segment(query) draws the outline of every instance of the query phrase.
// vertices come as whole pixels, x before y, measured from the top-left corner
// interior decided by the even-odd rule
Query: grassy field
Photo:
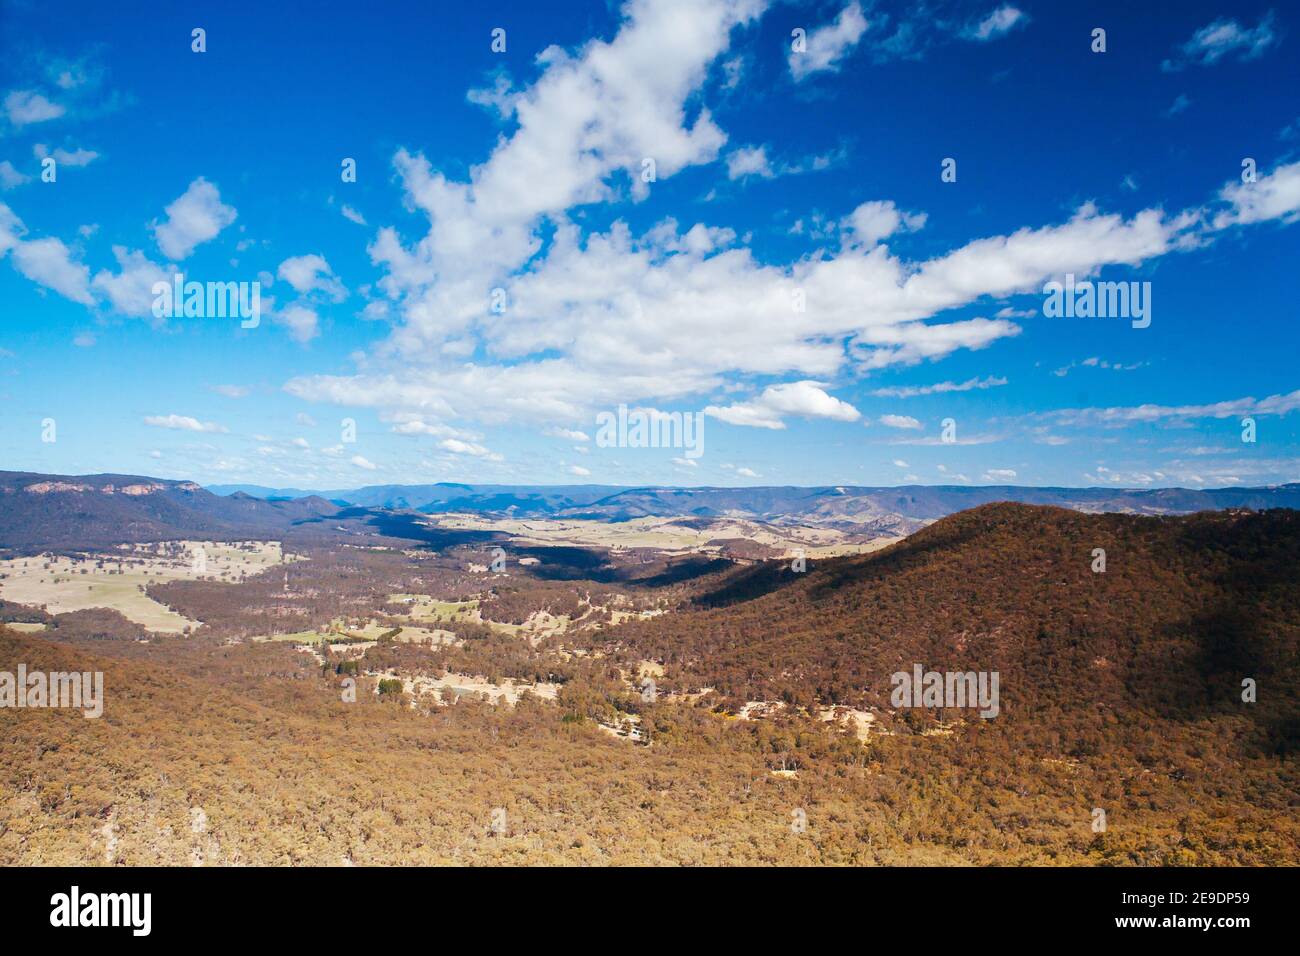
[[[54,614],[93,608],[111,608],[150,630],[176,634],[199,623],[174,612],[149,597],[144,591],[150,584],[203,578],[233,583],[287,561],[278,542],[185,542],[168,543],[172,550],[167,553],[147,545],[125,546],[113,552],[72,557],[45,555],[0,561],[0,597],[18,604],[42,607]]]
[[[389,601],[408,604],[407,616],[416,621],[438,623],[482,621],[478,611],[480,602],[476,599],[461,601],[443,601],[429,595],[419,594],[400,593],[389,595]]]
[[[341,643],[347,638],[377,641],[380,636],[395,629],[388,625],[372,620],[361,626],[349,626],[341,621],[334,621],[334,629],[328,631],[312,630],[265,635],[251,638],[255,641],[291,642],[305,644],[317,644],[322,642]],[[422,643],[431,642],[435,644],[454,643],[456,639],[454,634],[445,630],[408,625],[401,625],[399,633],[392,638],[399,643]]]
[[[739,519],[717,520],[704,529],[692,527],[678,518],[648,517],[616,522],[564,519],[498,519],[469,514],[447,513],[429,519],[439,527],[508,533],[516,542],[529,545],[596,547],[614,549],[650,548],[673,554],[717,552],[719,546],[708,543],[724,539],[742,539],[786,552],[792,556],[801,549],[809,558],[872,552],[894,542],[896,538],[882,538],[866,541],[832,528],[809,526],[775,526]]]

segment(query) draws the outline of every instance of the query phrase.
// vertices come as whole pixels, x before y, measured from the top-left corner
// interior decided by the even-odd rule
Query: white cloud
[[[112,250],[121,270],[117,275],[103,269],[95,275],[92,285],[95,291],[107,298],[114,309],[124,315],[135,317],[153,317],[152,307],[155,297],[152,290],[155,283],[162,282],[170,285],[173,280],[173,273],[149,260],[142,252],[129,250],[122,246],[113,246]]]
[[[250,388],[243,386],[228,384],[213,385],[213,391],[233,399],[237,399],[245,397],[250,393]]]
[[[54,158],[59,167],[83,167],[88,165],[99,157],[99,152],[82,148],[70,151],[58,146],[51,152],[46,144],[36,144],[33,148],[34,155],[39,159],[50,157]]]
[[[740,467],[736,469],[736,474],[742,477],[755,478],[761,477],[754,471],[747,467]]]
[[[765,147],[742,147],[731,152],[726,159],[728,178],[732,180],[741,179],[750,176],[757,176],[761,178],[772,178],[775,174],[767,157]]]
[[[1002,437],[998,435],[980,434],[975,435],[959,434],[953,441],[945,441],[942,436],[929,436],[910,438],[903,438],[891,440],[888,444],[907,446],[968,446],[988,444],[1001,441]]]
[[[998,38],[1018,26],[1027,23],[1028,18],[1021,10],[1009,5],[1003,5],[993,11],[985,18],[967,29],[964,34],[969,40],[986,41]]]
[[[305,344],[319,335],[319,317],[316,311],[310,307],[299,303],[294,303],[284,309],[271,312],[271,318],[274,323],[284,326],[288,330],[290,337],[301,344]]]
[[[590,476],[591,472],[588,469],[578,465],[570,465],[567,469],[570,474],[580,477],[585,477]]]
[[[1288,225],[1300,219],[1300,162],[1275,168],[1272,172],[1259,176],[1254,183],[1232,182],[1219,192],[1219,198],[1230,205],[1230,209],[1220,211],[1213,217],[1213,228],[1219,229],[1277,219]]]
[[[769,386],[755,399],[723,407],[709,405],[704,410],[706,414],[734,425],[775,429],[785,429],[784,417],[790,415],[808,418],[826,418],[841,421],[853,421],[858,419],[860,414],[853,406],[828,394],[823,389],[824,383],[812,381],[800,381]]]
[[[503,461],[503,457],[480,444],[461,440],[456,438],[448,438],[439,442],[439,447],[446,451],[456,454],[482,458],[493,461]]]
[[[981,349],[1000,339],[1020,335],[1021,328],[1011,321],[977,318],[933,325],[921,323],[887,326],[864,330],[857,338],[857,350],[860,354],[860,362],[865,369],[876,369],[894,365],[914,364],[924,359],[941,358],[960,348],[975,350]]]
[[[355,455],[350,460],[354,466],[368,470],[374,471],[379,467],[360,455]]]
[[[1248,397],[1214,403],[1174,406],[1151,404],[1136,406],[1058,410],[1045,414],[1065,425],[1145,423],[1166,419],[1225,418],[1259,415],[1285,415],[1300,408],[1300,389],[1289,393],[1272,395],[1262,399]]]
[[[163,416],[148,416],[144,418],[144,422],[147,426],[178,430],[185,430],[204,433],[224,433],[229,430],[223,426],[213,422],[202,422],[193,417],[174,414]]]
[[[893,414],[884,414],[878,418],[879,423],[888,427],[898,429],[914,429],[918,430],[923,427],[920,421],[913,417]]]
[[[1001,481],[1012,480],[1017,477],[1017,471],[1010,469],[988,469],[984,474],[984,479],[990,481]]]
[[[823,154],[810,156],[794,162],[773,162],[768,156],[766,146],[738,147],[727,155],[726,162],[728,178],[733,181],[753,177],[768,179],[790,175],[797,175],[829,169],[848,154],[842,148]]]
[[[366,226],[368,223],[362,214],[349,205],[343,204],[341,208],[341,214],[349,220],[359,225]]]
[[[876,389],[871,392],[874,397],[893,398],[906,398],[936,394],[982,390],[1006,385],[1008,380],[1004,377],[989,376],[983,379],[975,378],[959,383],[947,381],[925,386],[893,386]]]
[[[856,0],[843,8],[832,23],[809,32],[806,37],[806,50],[801,53],[792,49],[788,56],[788,66],[796,83],[817,72],[838,69],[840,60],[855,46],[869,25],[864,16],[860,5]]]
[[[89,270],[86,266],[73,260],[71,251],[60,239],[49,237],[18,243],[13,249],[14,266],[27,278],[59,293],[70,300],[88,306],[93,304],[90,288]]]
[[[31,181],[32,177],[21,172],[8,160],[0,161],[0,189],[8,190]]]
[[[1125,364],[1102,359],[1098,357],[1090,357],[1079,362],[1072,362],[1065,366],[1054,370],[1052,374],[1057,377],[1064,377],[1072,370],[1077,367],[1096,368],[1105,370],[1128,371],[1139,369],[1150,363],[1138,362]]]
[[[238,217],[235,208],[222,204],[217,187],[200,176],[192,182],[186,192],[166,207],[167,220],[161,223],[154,221],[150,227],[163,254],[170,259],[179,261],[189,256],[197,246],[214,238]]]
[[[927,215],[900,211],[892,201],[869,201],[858,206],[845,221],[845,226],[856,240],[870,246],[900,231],[913,232],[922,228],[927,220]]]
[[[632,5],[616,37],[567,54],[554,48],[543,53],[541,79],[513,97],[516,125],[464,182],[450,180],[423,157],[400,150],[393,160],[409,207],[428,216],[428,232],[409,243],[392,227],[381,228],[367,251],[385,274],[375,289],[393,327],[388,339],[357,358],[355,373],[299,376],[284,385],[296,397],[441,421],[567,426],[620,404],[682,405],[731,390],[744,381],[830,382],[849,374],[942,359],[961,349],[982,349],[1021,332],[1016,313],[951,320],[951,310],[1041,291],[1043,282],[1063,274],[1092,275],[1107,267],[1133,267],[1207,241],[1205,209],[1169,214],[1152,207],[1127,218],[1084,203],[1066,222],[1022,228],[939,251],[923,262],[902,259],[877,240],[888,230],[919,226],[919,215],[882,202],[863,213],[862,230],[830,228],[827,247],[792,261],[763,261],[730,228],[666,219],[637,234],[620,218],[594,232],[572,208],[646,192],[638,174],[642,156],[656,156],[660,181],[685,166],[715,160],[726,139],[702,108],[688,122],[686,104],[697,102],[711,63],[727,48],[729,29],[751,16],[756,6],[680,0],[661,5]],[[771,407],[765,395],[709,411],[756,427],[781,428],[785,413]],[[490,310],[489,290],[500,286],[509,306],[500,316]],[[1255,215],[1288,214],[1283,201]],[[1265,189],[1284,182],[1278,170]],[[792,307],[798,293],[808,307]]]
[[[1179,56],[1162,62],[1162,68],[1168,71],[1180,70],[1189,64],[1212,65],[1232,53],[1238,54],[1238,59],[1249,60],[1257,58],[1278,41],[1278,37],[1273,27],[1274,15],[1270,10],[1253,29],[1245,29],[1234,19],[1221,18],[1198,30],[1182,47]]]
[[[570,441],[583,442],[589,442],[590,438],[588,434],[582,431],[562,428],[547,428],[545,434],[549,436],[560,438]]]
[[[310,254],[289,258],[280,263],[277,273],[278,277],[286,281],[302,296],[318,290],[338,302],[345,298],[348,292],[334,275],[333,271],[324,257],[316,254]]]
[[[85,348],[93,347],[97,341],[96,337],[93,333],[87,332],[83,332],[76,335],[73,340],[73,345],[78,347]]]
[[[906,469],[910,467],[906,461],[899,459],[895,459],[892,463],[897,467],[904,469]]]
[[[12,124],[17,127],[50,120],[64,115],[65,111],[64,107],[49,100],[41,94],[33,91],[22,91],[14,90],[5,97],[4,104],[5,113]]]
[[[457,429],[442,423],[428,423],[419,419],[408,419],[393,425],[392,431],[399,434],[410,435],[422,435],[438,437],[453,437],[461,434]]]

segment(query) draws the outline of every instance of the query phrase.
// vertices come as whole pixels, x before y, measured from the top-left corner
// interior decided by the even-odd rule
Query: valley
[[[71,667],[105,673],[105,714],[91,721],[56,710],[0,710],[0,862],[32,864],[260,863],[873,864],[1292,864],[1300,863],[1300,829],[1293,814],[1300,724],[1300,513],[1286,509],[1144,517],[998,502],[937,519],[906,536],[846,543],[847,533],[742,519],[661,519],[502,518],[451,512],[410,519],[380,506],[340,513],[323,529],[311,518],[264,539],[177,540],[8,555],[0,566],[0,670]],[[898,706],[890,676],[913,668],[996,676],[997,708]],[[709,543],[728,526],[764,550],[747,555]],[[199,811],[208,824],[200,838],[187,823]],[[1107,830],[1093,829],[1094,809],[1106,810]],[[1097,547],[1108,555],[1103,574],[1092,565]]]

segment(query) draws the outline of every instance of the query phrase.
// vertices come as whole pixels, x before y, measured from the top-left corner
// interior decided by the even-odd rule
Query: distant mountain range
[[[60,476],[15,472],[0,472],[0,547],[13,549],[94,547],[109,544],[185,538],[248,537],[282,534],[298,523],[337,514],[341,508],[321,498],[310,496],[270,502],[247,494],[217,495],[192,482],[115,474]]]
[[[780,486],[721,488],[622,487],[593,485],[529,486],[442,483],[426,485],[382,485],[317,492],[249,486],[212,486],[216,494],[242,493],[273,500],[315,495],[342,505],[416,510],[427,513],[461,512],[508,517],[583,519],[618,521],[650,516],[730,517],[778,523],[813,524],[905,534],[941,517],[984,504],[1003,501],[1058,506],[1089,513],[1179,514],[1235,508],[1300,508],[1300,482],[1274,487],[1193,490],[1178,488],[1140,489],[1001,486],[912,486],[884,487],[838,486],[804,487]]]
[[[582,519],[613,522],[648,517],[745,520],[778,525],[819,526],[881,536],[906,535],[942,517],[980,505],[1002,501],[1058,506],[1089,513],[1178,514],[1234,508],[1300,508],[1300,483],[1266,488],[1184,489],[1088,489],[980,486],[668,488],[660,487],[627,488],[593,485],[527,486],[450,484],[392,485],[319,492],[251,486],[217,486],[207,489],[193,482],[114,474],[63,476],[0,471],[0,549],[91,548],[108,544],[190,538],[364,535],[446,542],[449,533],[422,525],[412,513],[465,513],[504,518]]]

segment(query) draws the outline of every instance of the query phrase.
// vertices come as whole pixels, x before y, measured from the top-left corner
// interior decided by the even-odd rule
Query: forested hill
[[[669,688],[714,687],[735,706],[746,700],[780,700],[803,705],[839,703],[876,708],[888,721],[890,675],[919,663],[932,670],[999,671],[1004,719],[1057,734],[1067,728],[1061,712],[1087,713],[1090,734],[1120,714],[1190,724],[1217,714],[1244,720],[1256,752],[1280,752],[1297,745],[1300,668],[1300,511],[1210,513],[1166,518],[1084,514],[1062,509],[997,503],[946,518],[878,553],[811,563],[802,575],[779,561],[729,572],[686,613],[625,624],[607,636],[624,656],[664,661]],[[1261,688],[1257,704],[1242,704],[1242,680],[1250,678]],[[908,718],[935,722],[946,715],[929,712]]]
[[[287,501],[266,501],[246,495],[218,496],[192,482],[113,474],[62,476],[0,471],[0,549],[91,548],[110,544],[190,538],[281,536],[288,528],[340,512],[338,507],[323,499],[311,497]]]

